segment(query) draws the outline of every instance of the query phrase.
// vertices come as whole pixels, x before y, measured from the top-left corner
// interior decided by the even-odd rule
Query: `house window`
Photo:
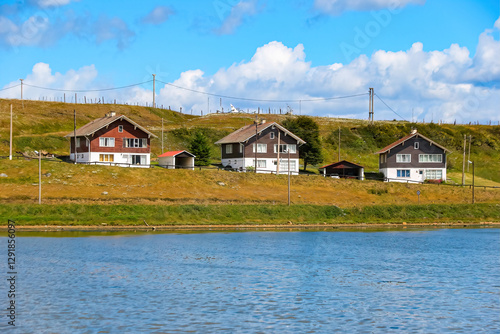
[[[266,168],[266,160],[257,160],[257,167],[260,168]]]
[[[146,163],[146,156],[144,155],[131,155],[131,164],[138,165],[145,165]]]
[[[286,159],[280,159],[280,171],[288,171],[288,160]],[[290,160],[290,170],[292,171],[296,170],[296,161],[294,160]]]
[[[241,144],[239,146],[239,153],[243,153],[243,150],[244,146],[245,145]]]
[[[147,138],[124,138],[123,141],[123,147],[138,148],[146,148],[147,146]]]
[[[270,135],[270,139],[274,139],[275,137],[275,136],[274,132],[271,132]]]
[[[425,163],[429,162],[433,163],[431,162],[441,163],[442,161],[442,154],[419,154],[419,162]]]
[[[99,161],[102,162],[114,162],[114,155],[112,154],[100,154],[99,157]]]
[[[296,145],[292,144],[280,144],[279,147],[279,152],[282,153],[288,153],[288,149],[289,150],[291,151],[289,152],[293,154],[296,153]],[[276,143],[274,146],[274,153],[277,153],[278,147],[278,146]]]
[[[396,162],[399,163],[407,163],[411,162],[411,154],[397,154],[396,157]]]
[[[414,142],[414,149],[419,149],[419,142]]]
[[[118,132],[121,133],[123,132],[123,125],[119,125],[118,128]]]
[[[259,144],[258,142],[257,147],[257,153],[267,153],[267,144]],[[255,153],[255,144],[253,144],[253,153]]]
[[[425,173],[425,179],[439,180],[442,179],[442,170],[426,170]]]
[[[232,154],[232,144],[226,144],[225,147],[225,153],[228,154]]]
[[[99,146],[102,147],[114,147],[115,145],[115,138],[101,137],[99,139]]]
[[[77,137],[76,140],[76,147],[80,147],[81,145],[81,138]]]
[[[409,178],[410,176],[410,170],[399,170],[398,168],[397,173],[397,177],[400,178]]]

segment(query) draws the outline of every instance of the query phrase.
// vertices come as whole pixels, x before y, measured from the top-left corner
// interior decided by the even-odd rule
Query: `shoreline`
[[[217,230],[221,231],[228,230],[294,230],[298,231],[302,230],[333,229],[341,228],[352,229],[374,228],[383,229],[431,227],[492,227],[490,228],[500,227],[500,222],[474,222],[470,223],[457,221],[442,223],[437,222],[431,223],[373,223],[319,224],[261,224],[257,225],[245,224],[224,225],[222,224],[200,225],[153,225],[149,226],[119,225],[103,225],[99,226],[95,225],[79,225],[75,226],[67,225],[16,225],[16,230],[24,232],[55,232],[59,231],[72,232],[72,231],[85,232],[130,231],[139,231],[143,232],[150,231],[210,231]],[[0,226],[0,231],[7,231],[7,226]]]

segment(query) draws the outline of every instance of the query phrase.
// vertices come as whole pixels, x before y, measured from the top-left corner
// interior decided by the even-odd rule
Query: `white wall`
[[[110,165],[116,164],[119,166],[125,167],[129,167],[128,165],[118,165],[120,164],[131,164],[131,154],[127,153],[121,153],[99,152],[91,152],[90,155],[87,151],[86,153],[78,153],[77,158],[77,162],[81,163],[92,162],[100,163],[99,159],[101,154],[113,155],[114,162],[103,162],[102,165]],[[150,163],[150,154],[133,154],[136,155],[142,155],[146,157],[145,164],[143,165],[130,165],[130,167],[140,167],[145,168],[149,167]],[[74,153],[70,153],[70,160],[74,161]]]
[[[426,170],[425,168],[382,168],[378,170],[383,173],[384,173],[385,177],[389,179],[389,182],[422,182],[425,180]],[[397,170],[400,169],[410,170],[410,178],[402,177],[397,177]],[[442,180],[446,180],[446,168],[429,168],[429,170],[441,170],[442,174]],[[419,173],[422,172],[422,174]]]
[[[221,163],[225,168],[228,164],[234,169],[240,169],[240,168],[244,170],[248,167],[255,168],[255,162],[254,158],[239,158],[237,159],[222,159]],[[274,158],[258,158],[257,160],[266,160],[266,167],[262,168],[258,167],[257,170],[258,173],[272,173],[270,172],[276,173],[278,167],[273,163],[278,159]],[[295,161],[295,167],[291,171],[292,174],[299,174],[299,159],[290,159],[290,163],[293,167]],[[280,170],[280,174],[287,174],[288,170]],[[289,159],[280,159],[286,163]]]

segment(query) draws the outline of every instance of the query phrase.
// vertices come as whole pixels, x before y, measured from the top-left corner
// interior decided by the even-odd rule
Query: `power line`
[[[218,97],[222,98],[226,98],[235,100],[239,100],[257,102],[309,102],[331,100],[349,98],[362,96],[367,95],[367,93],[357,94],[347,96],[331,97],[324,98],[304,99],[290,99],[286,100],[270,99],[259,99],[251,98],[237,97],[225,95],[210,93],[202,91],[192,89],[179,86],[159,80],[157,81],[169,86],[201,94]]]
[[[99,89],[81,90],[61,89],[51,88],[32,85],[25,83],[23,85],[27,86],[40,89],[55,91],[68,92],[95,92],[106,91],[115,90],[133,87],[133,86],[137,86],[151,82],[154,80],[150,80],[143,82],[124,86],[108,88]]]
[[[7,90],[10,89],[17,87],[18,87],[22,84],[19,84],[9,87],[1,89],[0,90],[1,91]]]
[[[403,120],[408,121],[405,118],[400,115],[395,111],[385,102],[375,93],[374,92],[375,97],[376,95],[378,99],[390,110],[399,117]]]

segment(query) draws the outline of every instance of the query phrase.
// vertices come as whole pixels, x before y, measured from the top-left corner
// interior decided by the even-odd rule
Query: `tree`
[[[307,142],[299,148],[299,157],[304,161],[304,172],[309,164],[315,165],[323,161],[321,146],[321,141],[319,135],[319,126],[311,117],[303,116],[299,116],[295,118],[288,118],[283,122],[283,126],[296,135]]]
[[[210,163],[211,152],[211,148],[207,137],[200,131],[196,131],[191,139],[189,144],[189,148],[190,152],[196,156],[195,161],[195,166],[208,166]]]

